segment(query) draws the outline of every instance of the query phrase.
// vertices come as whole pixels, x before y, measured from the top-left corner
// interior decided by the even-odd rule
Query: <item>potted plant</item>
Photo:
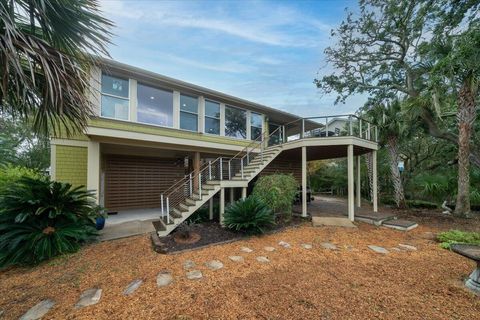
[[[105,224],[105,220],[108,216],[106,210],[101,206],[99,205],[95,207],[95,225],[97,230],[101,230],[104,228]]]

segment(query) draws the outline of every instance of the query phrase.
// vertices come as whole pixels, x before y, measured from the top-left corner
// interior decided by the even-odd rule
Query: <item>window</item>
[[[205,103],[205,133],[207,133],[219,135],[220,133],[220,104],[212,101],[206,100]]]
[[[129,80],[108,75],[102,73],[101,88],[101,116],[106,117],[125,120],[129,120]]]
[[[244,110],[228,106],[225,106],[225,135],[228,136],[237,138],[246,139],[246,111]]]
[[[251,139],[254,140],[255,140],[261,136],[262,134],[263,119],[262,115],[255,113],[252,112],[251,115]]]
[[[198,131],[198,102],[197,98],[181,94],[180,99],[180,128],[183,129],[193,131]]]
[[[138,103],[137,108],[137,121],[139,122],[164,126],[171,127],[173,126],[173,92],[150,87],[142,84],[138,84],[137,89],[137,99]]]

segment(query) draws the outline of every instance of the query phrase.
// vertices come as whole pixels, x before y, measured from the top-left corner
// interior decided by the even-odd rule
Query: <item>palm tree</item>
[[[372,122],[378,127],[379,137],[379,143],[387,148],[389,156],[391,179],[394,191],[394,198],[397,208],[406,208],[404,188],[399,168],[400,157],[399,142],[401,138],[405,137],[407,131],[402,119],[401,101],[395,100],[385,105],[383,104],[375,104],[367,113]]]
[[[107,46],[110,42],[112,22],[101,16],[97,0],[1,0],[0,5],[0,111],[8,113],[17,118],[32,121],[35,132],[50,135],[59,135],[61,126],[67,135],[77,132],[85,127],[93,109],[89,98],[89,68],[94,62],[96,56],[108,56]]]

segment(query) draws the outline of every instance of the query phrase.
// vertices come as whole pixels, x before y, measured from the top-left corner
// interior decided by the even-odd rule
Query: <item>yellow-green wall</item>
[[[54,148],[56,149],[55,178],[58,181],[71,183],[73,186],[87,185],[87,168],[88,148],[86,147],[72,146],[58,145]]]

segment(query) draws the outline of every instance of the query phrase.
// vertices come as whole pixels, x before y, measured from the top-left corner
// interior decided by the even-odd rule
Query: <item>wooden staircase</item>
[[[162,205],[164,208],[161,219],[155,225],[159,237],[167,236],[170,233],[223,188],[240,187],[247,187],[249,182],[256,176],[282,152],[282,145],[276,145],[265,149],[259,153],[251,153],[240,158],[235,158],[229,159],[223,158],[219,158],[200,171],[200,175],[196,179],[190,174],[189,178],[177,186],[176,191],[184,192],[185,196],[174,203],[171,203],[162,196]],[[242,165],[235,170],[231,169],[230,164],[234,159],[242,161]],[[226,177],[222,175],[225,168],[221,165],[228,161],[230,175]],[[221,172],[220,176],[211,174],[213,166]],[[243,162],[249,162],[243,166]]]

